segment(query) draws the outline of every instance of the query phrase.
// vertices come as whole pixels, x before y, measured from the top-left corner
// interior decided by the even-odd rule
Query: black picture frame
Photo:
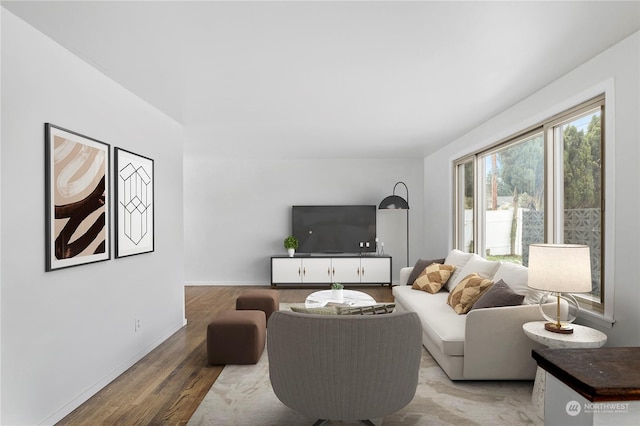
[[[114,172],[115,178],[115,258],[121,258],[155,251],[155,215],[154,192],[155,187],[154,174],[154,160],[150,158],[116,147]]]
[[[49,272],[60,269],[108,260],[111,258],[110,192],[110,145],[95,139],[50,123],[45,123],[45,206],[46,252],[45,271]]]

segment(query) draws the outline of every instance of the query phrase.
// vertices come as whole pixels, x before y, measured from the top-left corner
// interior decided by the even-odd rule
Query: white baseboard
[[[130,368],[141,359],[183,327],[183,324],[176,324],[164,333],[157,339],[128,360],[122,363],[100,380],[78,396],[66,404],[61,408],[50,416],[38,424],[50,425],[55,424],[61,420],[118,377]],[[183,321],[186,326],[186,319]]]
[[[240,282],[232,281],[189,281],[185,282],[185,286],[261,286],[270,287],[271,285],[262,281],[256,282],[248,282],[244,281]]]

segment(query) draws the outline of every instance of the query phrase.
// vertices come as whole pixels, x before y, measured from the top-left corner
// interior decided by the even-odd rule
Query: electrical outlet
[[[140,318],[135,318],[134,321],[134,331],[136,332],[140,331],[142,324],[142,322]]]

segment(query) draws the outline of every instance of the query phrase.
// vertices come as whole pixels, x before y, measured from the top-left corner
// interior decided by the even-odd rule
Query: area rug
[[[411,403],[401,410],[382,419],[371,419],[377,426],[428,425],[469,425],[544,425],[531,403],[532,381],[451,381],[423,347],[418,387],[414,398]],[[317,419],[308,419],[282,404],[274,394],[269,381],[268,358],[266,349],[257,365],[239,365],[226,366],[190,420],[187,425],[244,426],[295,426],[310,425]],[[358,423],[340,422],[331,422],[330,425],[350,425]],[[292,304],[282,304],[282,308],[286,309]]]

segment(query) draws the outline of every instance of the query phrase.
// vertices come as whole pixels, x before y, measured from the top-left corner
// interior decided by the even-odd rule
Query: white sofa
[[[447,257],[444,263],[457,266],[443,289],[436,294],[414,289],[406,284],[413,267],[402,268],[400,275],[400,285],[394,286],[393,291],[397,310],[417,312],[421,320],[423,345],[452,380],[527,380],[535,378],[536,364],[531,355],[532,349],[543,347],[528,338],[522,330],[522,323],[543,320],[538,304],[541,293],[527,286],[527,267],[510,263],[488,261],[477,255],[454,250]],[[514,292],[525,296],[521,305],[476,309],[464,314],[458,314],[447,303],[449,292],[465,277],[472,272],[496,282],[502,279]]]

